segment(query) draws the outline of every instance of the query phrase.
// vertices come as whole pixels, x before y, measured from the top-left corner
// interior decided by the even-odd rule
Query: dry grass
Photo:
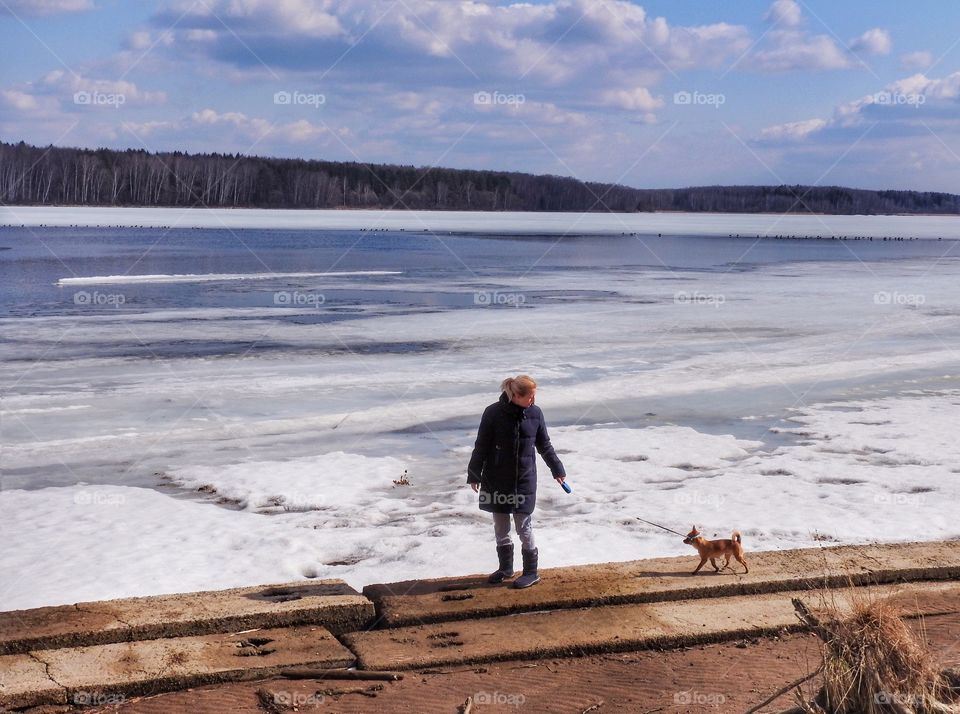
[[[821,592],[822,605],[812,612],[797,600],[795,605],[806,623],[823,641],[822,687],[813,700],[800,699],[794,711],[809,714],[960,714],[960,690],[952,688],[958,684],[952,673],[943,672],[932,654],[904,622],[901,611],[887,600],[872,599],[867,591],[854,588],[847,592],[848,602],[838,604],[836,592]]]

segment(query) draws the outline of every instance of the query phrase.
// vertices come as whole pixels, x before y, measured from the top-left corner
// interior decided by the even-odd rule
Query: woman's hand
[[[555,479],[559,484],[563,484],[565,480],[565,476],[557,476],[559,477],[554,477]]]
[[[479,488],[480,484],[475,482],[469,484],[472,488],[475,493],[479,491]]]

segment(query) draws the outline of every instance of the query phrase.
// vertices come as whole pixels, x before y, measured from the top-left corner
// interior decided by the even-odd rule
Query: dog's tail
[[[741,532],[737,531],[732,532],[732,539],[736,542],[742,544]]]

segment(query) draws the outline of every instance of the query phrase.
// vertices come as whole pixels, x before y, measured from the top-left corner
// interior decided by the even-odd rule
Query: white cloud
[[[800,121],[771,126],[766,128],[761,131],[761,139],[765,141],[798,141],[806,138],[810,135],[824,128],[829,123],[825,120],[821,119],[811,119]]]
[[[411,92],[401,92],[393,94],[387,97],[387,101],[396,108],[402,111],[414,113],[420,115],[435,117],[439,115],[448,105],[432,97],[426,93],[409,91]]]
[[[162,131],[172,129],[176,127],[176,123],[172,121],[148,121],[146,122],[124,122],[123,127],[128,131],[139,137],[148,137]]]
[[[757,70],[774,72],[796,70],[830,70],[851,68],[856,65],[847,52],[828,36],[824,35],[811,36],[807,33],[789,30],[769,32],[769,46],[754,53],[751,58],[750,65]]]
[[[0,4],[0,15],[35,16],[45,16],[86,11],[94,8],[93,0],[6,0]]]
[[[650,17],[642,7],[626,0],[555,0],[541,4],[525,3],[497,4],[467,0],[312,0],[210,0],[198,10],[186,2],[169,8],[154,18],[155,25],[166,28],[176,19],[175,38],[190,50],[207,54],[215,60],[255,67],[261,58],[277,70],[287,67],[324,72],[341,53],[346,58],[337,65],[337,72],[356,72],[358,76],[375,64],[378,72],[409,78],[415,62],[427,67],[434,60],[446,61],[456,75],[452,81],[464,82],[482,76],[484,80],[528,78],[556,84],[583,76],[595,81],[598,70],[624,68],[664,70],[716,66],[744,52],[751,42],[747,28],[726,23],[697,26],[671,26],[663,17]],[[208,36],[191,34],[198,30],[215,33],[218,43]],[[237,52],[238,39],[250,53]]]
[[[21,114],[25,117],[51,119],[61,116],[65,110],[73,111],[81,109],[114,109],[127,106],[151,106],[166,103],[166,94],[161,91],[144,91],[130,81],[97,79],[57,69],[35,82],[28,82],[15,87],[0,91],[0,104],[6,109]]]
[[[14,89],[8,90],[0,90],[0,106],[22,112],[32,111],[38,108],[38,101],[34,96]]]
[[[850,42],[851,49],[856,52],[863,52],[874,55],[885,55],[889,54],[892,48],[892,41],[888,31],[880,28],[873,28],[865,32],[861,35]]]
[[[232,126],[241,135],[254,143],[258,143],[268,136],[286,143],[302,144],[314,141],[329,133],[327,127],[313,124],[303,119],[287,123],[271,122],[263,118],[249,117],[241,112],[229,112],[221,113],[208,108],[194,113],[190,116],[190,121],[194,126],[205,127]],[[341,130],[340,135],[346,135]]]
[[[911,125],[918,119],[932,120],[937,114],[937,104],[948,107],[950,116],[960,97],[960,71],[939,79],[931,79],[922,74],[916,74],[888,84],[879,91],[837,106],[829,119],[811,119],[771,126],[761,130],[759,138],[760,142],[801,141],[830,129],[855,129],[859,131],[869,122],[885,121],[893,125],[900,125],[905,133],[912,133]],[[960,119],[951,116],[947,123],[960,132]],[[931,109],[931,115],[917,113]]]
[[[654,97],[646,87],[636,87],[632,89],[608,90],[601,95],[601,104],[641,113],[642,120],[648,123],[653,123],[657,120],[654,112],[664,106],[664,100],[660,97]]]
[[[906,69],[926,69],[933,63],[934,58],[931,52],[927,51],[917,51],[904,54],[900,57],[901,66]]]
[[[960,70],[941,79],[931,79],[922,74],[917,74],[894,83],[889,87],[894,91],[905,93],[918,92],[933,100],[957,100],[960,96]]]
[[[588,127],[591,123],[590,118],[583,113],[565,110],[550,102],[526,102],[518,107],[518,113],[529,115],[531,119],[536,120],[546,125],[565,126],[579,128]]]
[[[172,6],[168,13],[188,27],[195,26],[214,28],[217,32],[236,33],[241,36],[245,33],[258,32],[287,33],[315,38],[327,38],[342,35],[344,31],[332,9],[336,4],[331,0],[215,0],[197,3],[192,0],[185,0]]]
[[[784,27],[796,27],[800,25],[802,21],[802,12],[798,3],[794,0],[776,0],[771,6],[764,17],[764,19]]]
[[[66,104],[73,103],[76,93],[94,93],[123,96],[124,104],[147,105],[156,105],[165,103],[167,98],[164,91],[142,91],[135,83],[124,80],[97,79],[62,70],[56,70],[47,74],[37,86],[37,92],[57,96]]]
[[[149,48],[152,43],[152,39],[150,33],[145,31],[137,31],[132,34],[128,40],[128,44],[132,49],[139,50],[143,50]]]

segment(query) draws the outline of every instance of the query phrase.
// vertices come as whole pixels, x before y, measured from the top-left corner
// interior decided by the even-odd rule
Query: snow
[[[337,452],[310,457],[273,461],[239,460],[220,468],[190,466],[167,474],[167,480],[198,495],[106,484],[0,492],[5,570],[13,575],[3,585],[3,610],[105,598],[283,582],[307,577],[342,578],[358,589],[367,583],[463,574],[495,565],[490,517],[476,509],[476,498],[459,473],[412,479],[408,487],[393,484],[402,474],[400,459]],[[763,442],[702,433],[688,427],[668,426],[631,429],[613,424],[553,428],[553,442],[561,451],[574,493],[564,494],[541,466],[535,533],[544,566],[677,555],[696,556],[679,538],[637,521],[637,516],[683,531],[694,523],[709,537],[725,537],[735,528],[741,530],[749,556],[750,550],[960,536],[953,514],[960,495],[960,443],[951,435],[960,418],[960,390],[813,406],[796,411],[794,418],[806,441],[765,451]],[[212,505],[216,497],[240,502],[241,511]],[[460,445],[455,452],[464,459],[470,448]]]
[[[720,236],[740,234],[745,236],[766,235],[883,236],[960,239],[960,216],[878,216],[682,213],[566,213],[346,210],[211,209],[181,208],[66,207],[0,206],[0,225],[24,226],[104,226],[243,229],[250,228],[320,230],[391,230],[501,234],[619,234],[624,233]]]
[[[405,290],[470,296],[480,289],[530,296],[521,307],[403,310],[373,301],[344,306],[329,298],[319,309],[204,306],[123,311],[108,308],[0,319],[0,416],[3,428],[0,535],[3,544],[0,610],[109,598],[281,582],[311,577],[342,578],[353,585],[490,571],[495,567],[492,525],[464,478],[480,414],[504,376],[527,371],[540,381],[538,396],[574,492],[566,495],[542,467],[535,530],[543,567],[672,555],[697,556],[679,538],[637,521],[643,517],[684,533],[694,523],[710,538],[741,530],[747,551],[832,544],[960,538],[953,512],[958,501],[960,397],[960,260],[946,256],[937,261],[904,259],[860,263],[810,262],[758,266],[749,273],[585,267],[562,272],[562,294],[557,295],[558,271],[530,272],[489,283],[475,276],[403,276]],[[337,275],[338,285],[371,291],[394,289],[395,275]],[[334,323],[290,320],[344,308],[356,309],[361,317]],[[602,299],[579,299],[568,295],[602,289]],[[254,279],[246,290],[268,289]],[[406,472],[411,485],[394,485]]]
[[[389,275],[400,275],[403,271],[339,271],[341,272],[301,273],[270,273],[210,274],[137,275],[124,275],[69,277],[59,279],[57,284],[61,286],[78,285],[87,285],[169,283],[193,283],[241,280],[294,279],[328,277],[376,276]]]

